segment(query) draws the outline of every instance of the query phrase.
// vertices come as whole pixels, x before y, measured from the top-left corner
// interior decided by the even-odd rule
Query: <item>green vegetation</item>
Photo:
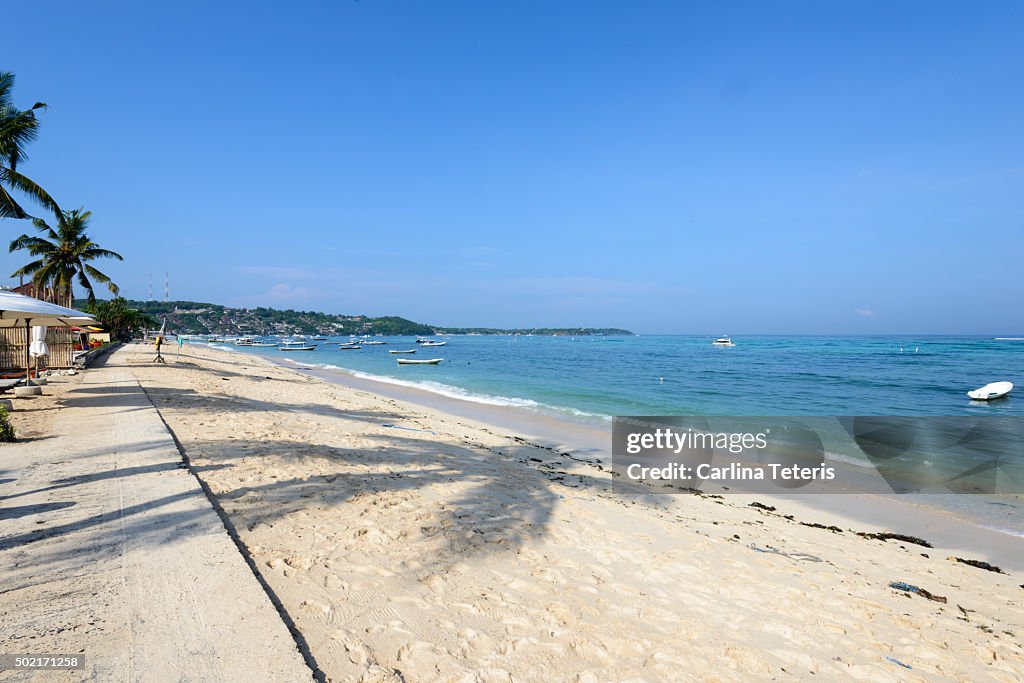
[[[132,338],[135,332],[147,328],[156,328],[159,324],[156,318],[135,308],[125,298],[119,297],[108,301],[94,301],[88,305],[88,312],[111,334],[111,338],[125,340]]]
[[[427,335],[435,333],[430,326],[393,316],[376,318],[361,315],[347,316],[310,311],[280,310],[262,307],[247,309],[227,307],[215,304],[185,301],[162,302],[154,301],[125,301],[125,306],[156,319],[167,320],[167,331],[184,334],[253,335],[319,334],[338,335],[356,334],[383,335]]]
[[[437,334],[470,334],[493,335],[522,334],[583,336],[594,335],[633,335],[627,330],[612,328],[534,328],[512,329],[486,328],[447,328],[418,323],[397,316],[372,317],[361,315],[336,315],[310,311],[280,310],[263,307],[247,309],[227,307],[215,304],[186,301],[141,301],[118,299],[125,308],[133,309],[154,319],[167,320],[167,331],[184,334],[248,335],[287,335],[291,334],[427,336]],[[100,310],[106,302],[100,301],[96,310]],[[151,327],[158,327],[160,323],[152,322]]]
[[[8,410],[6,406],[0,404],[0,442],[7,443],[16,441],[16,437],[14,428],[10,423]]]
[[[0,218],[30,220],[40,235],[36,236],[22,234],[10,243],[9,252],[25,250],[35,259],[14,272],[11,277],[30,276],[36,289],[35,296],[70,307],[73,299],[73,289],[76,282],[86,290],[88,305],[96,303],[93,281],[106,285],[113,295],[118,293],[118,288],[107,275],[89,263],[102,258],[123,259],[118,253],[100,247],[85,234],[92,213],[81,208],[63,212],[51,196],[36,183],[16,170],[18,165],[26,159],[26,146],[38,136],[39,122],[35,113],[47,106],[39,101],[26,110],[19,110],[13,103],[12,94],[15,78],[11,72],[0,71]],[[11,191],[26,195],[56,217],[56,229],[42,219],[29,215],[17,201]]]
[[[118,288],[109,277],[88,263],[99,258],[110,258],[123,261],[123,257],[115,252],[101,248],[87,236],[86,231],[92,213],[80,208],[58,213],[56,231],[39,217],[32,219],[33,226],[44,236],[21,235],[10,243],[9,251],[27,250],[30,255],[38,258],[15,271],[11,277],[31,276],[34,283],[43,290],[51,292],[55,302],[69,307],[73,299],[73,285],[75,280],[87,291],[87,304],[92,305],[96,300],[92,280],[105,284],[114,295],[118,294]]]
[[[56,203],[45,190],[26,176],[17,171],[17,166],[26,159],[26,145],[37,138],[39,122],[34,112],[46,108],[46,104],[37,101],[27,110],[20,110],[13,105],[12,97],[15,75],[9,72],[0,72],[0,218],[24,219],[30,217],[10,192],[15,191],[26,195],[43,207],[54,213],[61,212]]]

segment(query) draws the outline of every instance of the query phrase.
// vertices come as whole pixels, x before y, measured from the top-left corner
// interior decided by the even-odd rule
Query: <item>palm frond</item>
[[[24,219],[30,217],[17,202],[6,190],[0,183],[0,218]]]
[[[83,259],[92,260],[98,258],[112,258],[118,261],[123,261],[124,259],[121,255],[115,252],[97,247],[93,246],[90,246],[81,252],[81,256]]]
[[[60,214],[61,210],[59,206],[53,198],[40,186],[29,178],[11,168],[0,168],[0,184],[5,184],[29,196],[43,207],[56,214]]]
[[[12,273],[10,277],[32,276],[43,267],[46,263],[44,259],[39,259],[23,266]]]

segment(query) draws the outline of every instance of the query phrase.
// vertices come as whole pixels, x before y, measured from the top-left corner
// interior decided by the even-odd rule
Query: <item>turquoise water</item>
[[[988,337],[738,337],[733,348],[713,347],[708,336],[560,337],[447,336],[447,346],[422,348],[412,338],[384,337],[388,344],[344,351],[320,341],[315,352],[292,352],[218,344],[234,351],[259,354],[287,364],[343,369],[390,381],[413,384],[437,392],[478,401],[562,411],[599,419],[613,415],[1024,415],[1024,341],[1003,341]],[[965,392],[1000,379],[1015,382],[1020,393],[991,403],[971,402]],[[389,350],[418,348],[412,359],[444,358],[438,366],[399,366]]]
[[[517,406],[574,417],[608,430],[612,415],[806,415],[829,416],[839,415],[1024,416],[1024,341],[1002,341],[989,337],[737,337],[733,348],[713,347],[709,336],[581,337],[534,337],[454,336],[442,347],[420,347],[413,338],[379,338],[388,344],[344,351],[320,341],[315,352],[297,352],[219,344],[210,345],[244,354],[262,355],[287,366],[339,370],[482,403]],[[1018,538],[1024,536],[1024,508],[1016,498],[950,495],[907,496],[924,506],[939,508],[988,529]],[[1000,379],[1015,382],[1018,394],[988,403],[970,401],[965,392]],[[418,349],[411,359],[444,358],[438,366],[398,366],[389,349]],[[858,451],[837,450],[826,455],[830,460],[870,471],[870,465]],[[939,449],[928,462],[908,461],[905,468],[961,466],[960,462],[946,462],[955,456]],[[1018,463],[1023,455],[1009,446],[1004,454]]]

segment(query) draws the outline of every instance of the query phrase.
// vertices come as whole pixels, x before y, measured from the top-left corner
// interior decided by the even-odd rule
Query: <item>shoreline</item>
[[[982,559],[996,565],[1024,572],[1024,529],[994,529],[995,520],[970,517],[934,504],[934,493],[915,496],[911,494],[757,494],[740,492],[728,493],[707,489],[708,494],[722,494],[735,499],[767,502],[786,514],[824,524],[850,527],[865,532],[893,532],[921,538],[939,547]],[[276,367],[344,387],[412,404],[529,437],[531,441],[585,463],[597,460],[607,466],[611,463],[611,426],[533,407],[492,404],[433,391],[425,387],[373,378],[362,372],[341,368],[324,368],[291,360],[203,344],[199,347],[235,357],[260,359]],[[682,494],[655,494],[656,499],[686,496]]]
[[[1024,677],[1024,650],[1015,634],[1024,632],[1019,572],[997,573],[955,560],[981,558],[946,547],[924,548],[903,540],[859,535],[870,527],[829,528],[824,513],[798,514],[796,503],[774,510],[765,496],[753,507],[746,496],[687,495],[628,497],[612,493],[610,472],[511,430],[324,379],[273,363],[267,358],[188,347],[177,364],[153,365],[148,348],[136,344],[120,352],[188,457],[194,471],[237,530],[240,541],[327,676],[336,680],[626,680],[675,680],[683,670],[697,679],[826,675],[883,680],[899,673],[890,658],[913,666],[915,673],[964,680]]]

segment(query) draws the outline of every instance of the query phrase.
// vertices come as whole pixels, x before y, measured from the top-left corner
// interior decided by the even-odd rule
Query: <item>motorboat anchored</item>
[[[399,365],[424,365],[428,364],[433,365],[439,364],[443,359],[439,358],[418,360],[419,359],[410,359],[400,358],[396,360]]]
[[[1014,386],[1010,381],[1000,381],[988,384],[978,389],[967,392],[967,394],[971,399],[976,400],[985,401],[997,399],[1004,397],[1011,392]]]
[[[734,347],[735,345],[729,337],[724,336],[716,339],[712,342],[712,346],[727,347]]]

